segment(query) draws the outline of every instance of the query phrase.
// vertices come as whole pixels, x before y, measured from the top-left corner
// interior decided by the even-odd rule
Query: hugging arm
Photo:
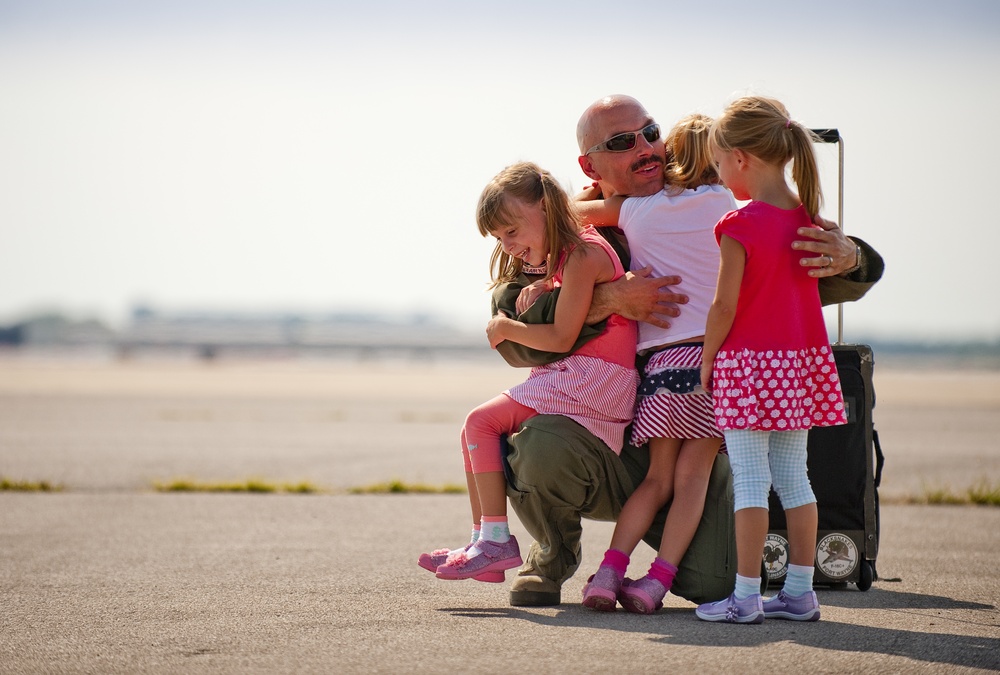
[[[553,323],[531,324],[500,314],[493,317],[486,328],[491,347],[495,347],[507,339],[538,350],[565,351],[571,349],[586,319],[595,285],[614,275],[614,265],[603,249],[589,246],[579,246],[570,253],[564,265],[560,301],[557,305]]]
[[[577,196],[575,205],[582,218],[584,223],[600,226],[615,226],[619,224],[620,212],[624,198],[619,196],[611,197],[607,199],[590,199]]]
[[[655,278],[650,276],[650,268],[647,267],[627,274],[616,281],[602,284],[595,289],[590,311],[585,322],[590,323],[608,318],[613,313],[629,319],[648,323],[667,329],[671,323],[662,317],[677,317],[681,311],[674,305],[685,304],[688,300],[687,296],[668,290],[672,286],[681,282],[678,276],[670,276]]]
[[[810,276],[819,277],[819,287],[822,304],[827,305],[858,300],[881,278],[884,271],[884,262],[880,254],[864,241],[856,237],[847,237],[834,222],[818,218],[816,222],[822,229],[800,228],[797,233],[803,238],[792,243],[793,249],[820,255],[800,258],[800,264],[807,268]]]

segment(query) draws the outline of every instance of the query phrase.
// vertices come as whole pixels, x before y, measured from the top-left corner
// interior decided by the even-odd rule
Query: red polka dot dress
[[[844,424],[847,420],[837,371],[824,324],[816,279],[808,276],[798,262],[802,253],[791,248],[798,228],[812,226],[804,207],[787,210],[756,201],[723,217],[715,228],[717,241],[724,234],[738,241],[746,251],[746,262],[734,322],[715,359],[713,370],[713,397],[717,424],[722,431],[739,429],[773,431],[797,430]]]

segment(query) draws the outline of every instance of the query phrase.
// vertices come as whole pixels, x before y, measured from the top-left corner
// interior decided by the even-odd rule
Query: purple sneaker
[[[631,613],[650,614],[661,609],[663,605],[662,601],[667,591],[661,582],[646,575],[638,580],[634,581],[627,579],[622,584],[620,596],[620,600],[624,608]]]
[[[810,591],[798,596],[787,596],[783,588],[775,597],[763,600],[763,611],[766,618],[784,619],[796,621],[817,621],[820,617],[820,606],[815,592]]]
[[[599,611],[611,612],[616,611],[616,606],[622,581],[617,572],[611,567],[607,565],[601,565],[595,575],[591,576],[583,590],[583,606]]]
[[[444,548],[437,549],[429,553],[422,553],[418,560],[418,566],[431,572],[436,572],[437,568],[446,563],[449,556],[452,552],[450,549]],[[478,581],[493,583],[504,583],[505,577],[503,572],[486,572],[473,578]],[[468,550],[472,546],[471,542],[463,548],[458,550],[458,552],[463,552]]]
[[[716,602],[702,604],[695,611],[697,617],[702,620],[714,622],[747,623],[762,623],[765,618],[761,596],[757,594],[752,595],[745,599],[738,601],[733,593],[727,598]]]
[[[480,577],[487,573],[502,573],[506,570],[519,566],[523,563],[515,537],[511,536],[507,542],[502,543],[480,540],[474,545],[482,552],[478,555],[470,558],[465,551],[449,557],[444,564],[436,568],[436,576],[441,579],[452,580],[457,580]]]

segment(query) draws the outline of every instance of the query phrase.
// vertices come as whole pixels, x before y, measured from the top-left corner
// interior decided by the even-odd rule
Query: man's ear
[[[602,179],[599,173],[594,167],[588,155],[581,155],[578,159],[581,168],[588,177],[594,181],[599,181]]]

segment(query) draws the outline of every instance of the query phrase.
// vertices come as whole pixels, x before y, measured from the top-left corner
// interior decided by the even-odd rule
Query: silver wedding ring
[[[827,260],[827,264],[823,267],[828,267],[832,265],[833,261],[833,260],[832,256],[828,255],[824,255],[824,256]]]

